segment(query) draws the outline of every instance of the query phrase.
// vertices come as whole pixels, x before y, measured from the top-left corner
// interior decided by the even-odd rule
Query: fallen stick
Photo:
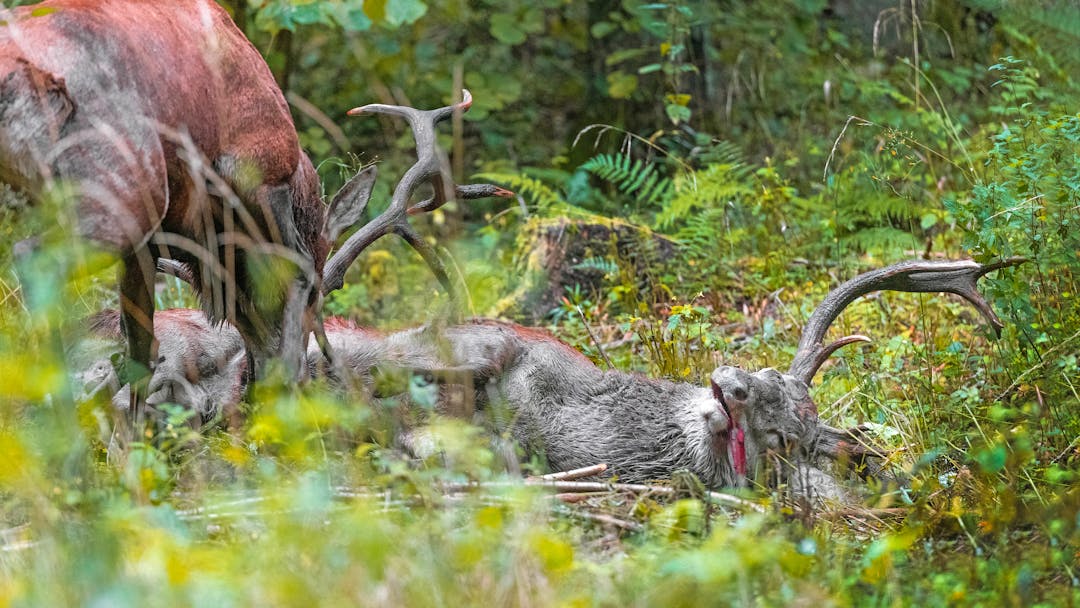
[[[626,520],[620,519],[610,515],[577,509],[559,509],[560,513],[567,516],[591,521],[602,524],[613,526],[620,529],[637,532],[643,530],[644,526],[638,523]]]
[[[675,494],[675,489],[667,486],[659,486],[643,484],[632,484],[572,481],[552,481],[541,479],[527,479],[523,482],[507,482],[451,483],[442,486],[445,492],[461,492],[487,488],[507,488],[521,486],[549,489],[561,493],[624,492],[639,494],[658,494],[671,495]],[[757,503],[731,495],[718,492],[710,491],[705,494],[709,500],[726,506],[763,513],[766,512],[766,507]]]
[[[565,481],[574,480],[601,474],[607,470],[607,465],[604,463],[594,465],[566,471],[547,474],[537,477],[528,477],[527,480]]]

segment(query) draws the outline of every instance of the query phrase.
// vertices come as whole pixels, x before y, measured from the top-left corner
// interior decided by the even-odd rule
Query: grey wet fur
[[[197,422],[205,422],[228,412],[239,403],[244,392],[248,367],[247,355],[241,335],[230,325],[210,322],[203,311],[190,309],[166,309],[158,312],[154,332],[159,342],[158,358],[149,383],[147,402],[152,412],[160,405],[170,403],[189,409],[198,415]],[[119,314],[115,309],[96,314],[90,321],[88,333],[69,350],[68,362],[74,384],[84,399],[104,392],[116,411],[126,411],[130,402],[130,385],[120,386],[112,361],[115,355],[123,352],[123,337]]]
[[[474,384],[479,413],[493,424],[496,432],[509,432],[528,454],[541,457],[550,470],[567,470],[603,463],[622,481],[644,482],[670,478],[675,471],[690,470],[709,487],[745,486],[747,478],[736,471],[733,460],[734,428],[744,429],[747,471],[752,472],[768,451],[787,453],[813,447],[820,424],[804,383],[770,369],[752,373],[729,366],[714,370],[710,387],[653,379],[640,374],[602,370],[573,348],[545,333],[509,323],[481,320],[451,327],[407,330],[387,337],[388,352],[398,351],[396,360],[446,381]]]

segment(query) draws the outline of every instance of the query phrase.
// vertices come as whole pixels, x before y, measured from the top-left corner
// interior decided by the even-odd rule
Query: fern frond
[[[696,187],[691,187],[689,183],[683,182],[675,195],[657,216],[655,225],[660,229],[668,229],[678,223],[688,220],[696,210],[720,207],[728,203],[741,201],[756,194],[750,168],[740,165],[713,164],[704,170],[694,173]]]
[[[716,164],[745,167],[748,172],[752,169],[751,163],[748,162],[742,148],[739,144],[725,140],[715,140],[698,152],[695,161],[701,166],[706,166]]]
[[[919,243],[916,237],[910,232],[886,226],[882,227],[865,228],[839,238],[843,249],[850,251],[867,252],[887,258],[900,256],[906,251],[918,248]]]
[[[619,267],[617,263],[604,257],[589,257],[570,267],[575,270],[595,270],[607,275],[613,275],[618,273]]]
[[[923,211],[922,206],[915,204],[908,199],[882,192],[881,195],[861,197],[857,200],[839,201],[837,205],[836,220],[838,225],[845,228],[854,229],[867,224],[893,223],[901,225],[913,222],[917,223]]]
[[[663,203],[671,195],[671,181],[666,177],[661,175],[654,164],[637,159],[632,159],[626,155],[598,154],[581,165],[581,168],[598,177],[611,183],[621,192],[632,197],[639,202],[653,201]]]

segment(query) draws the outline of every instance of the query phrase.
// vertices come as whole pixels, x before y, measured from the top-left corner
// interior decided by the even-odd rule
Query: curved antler
[[[408,216],[439,208],[455,197],[462,199],[482,198],[488,196],[513,196],[510,192],[491,185],[455,186],[449,175],[445,153],[437,146],[435,125],[458,111],[467,111],[472,103],[472,95],[464,88],[462,102],[433,110],[419,110],[403,106],[371,104],[352,109],[347,115],[386,114],[404,117],[413,130],[418,159],[406,172],[394,190],[390,205],[386,210],[351,236],[326,264],[323,279],[323,293],[326,294],[342,287],[345,272],[364,249],[386,234],[396,233],[412,246],[423,258],[454,301],[459,301],[457,286],[450,278],[445,266],[433,247],[420,236],[407,221]],[[409,200],[417,188],[425,182],[431,183],[434,191],[432,198],[410,207]]]
[[[970,260],[954,261],[906,261],[861,274],[832,290],[811,316],[805,327],[795,356],[788,373],[809,385],[819,368],[830,355],[842,346],[856,342],[870,341],[864,336],[848,336],[825,346],[823,340],[830,325],[851,302],[861,296],[874,291],[885,290],[912,292],[947,292],[961,296],[974,306],[999,335],[1003,324],[977,288],[977,280],[991,271],[1025,262],[1025,258],[1015,257],[991,264],[981,264]]]

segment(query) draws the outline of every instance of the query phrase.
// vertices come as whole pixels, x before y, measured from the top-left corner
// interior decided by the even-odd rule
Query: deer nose
[[[706,428],[710,434],[726,439],[730,429],[730,418],[726,412],[721,408],[722,406],[714,401],[703,402],[698,405],[698,412],[702,417],[705,423]]]
[[[173,384],[167,381],[160,384],[156,387],[152,385],[149,392],[150,392],[146,400],[147,405],[156,406],[164,403],[175,402],[173,395]]]

